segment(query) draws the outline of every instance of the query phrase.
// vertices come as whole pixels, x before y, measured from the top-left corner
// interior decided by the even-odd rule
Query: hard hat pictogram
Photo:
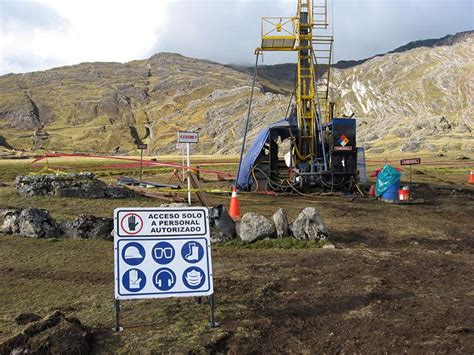
[[[139,264],[142,263],[145,258],[145,254],[146,254],[144,247],[139,243],[135,242],[131,242],[126,244],[124,248],[122,250],[122,257],[126,264],[134,266]]]

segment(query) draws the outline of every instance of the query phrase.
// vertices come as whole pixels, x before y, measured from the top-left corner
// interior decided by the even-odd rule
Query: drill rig
[[[350,192],[354,188],[357,172],[356,122],[352,118],[334,118],[334,104],[329,102],[329,84],[331,65],[333,37],[328,35],[318,35],[317,32],[327,30],[328,26],[328,8],[327,0],[298,0],[297,14],[293,17],[266,17],[262,18],[260,47],[255,50],[256,60],[254,71],[254,82],[249,107],[236,184],[240,190],[307,191],[318,189]],[[297,64],[294,96],[295,103],[284,119],[274,123],[260,132],[250,146],[244,158],[243,154],[256,78],[259,55],[265,51],[288,51],[297,52]],[[289,141],[289,150],[283,158],[280,147],[284,141]]]

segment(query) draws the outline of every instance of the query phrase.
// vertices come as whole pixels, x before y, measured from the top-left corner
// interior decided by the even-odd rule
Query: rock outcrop
[[[10,209],[3,211],[3,222],[1,229],[2,233],[34,238],[58,238],[62,237],[80,239],[94,239],[113,240],[111,233],[113,229],[113,219],[91,215],[81,215],[72,221],[64,221],[58,224],[49,214],[47,211],[33,208],[25,209]]]
[[[74,173],[70,174],[57,174],[17,176],[15,180],[17,191],[23,196],[29,197],[34,196],[53,196],[62,197],[85,198],[121,198],[134,197],[135,193],[133,191],[120,187],[108,185],[102,181],[97,179],[93,173]]]
[[[218,205],[209,209],[210,223],[211,241],[215,243],[218,242],[226,242],[231,240],[235,238],[236,232],[235,227],[235,223],[229,215],[226,208],[222,205]]]
[[[80,215],[74,220],[65,228],[65,235],[72,238],[77,239],[90,239],[113,240],[111,233],[113,229],[113,218],[100,217],[92,215],[84,215]]]
[[[58,226],[54,220],[47,211],[33,208],[29,208],[22,210],[18,218],[18,222],[19,234],[23,236],[34,238],[46,238],[57,237],[60,232]]]
[[[295,221],[291,224],[290,228],[293,235],[296,239],[305,240],[325,240],[328,236],[328,232],[327,228],[320,215],[315,208],[311,207],[307,207],[299,214]]]
[[[276,231],[275,226],[272,221],[265,217],[251,212],[244,214],[242,218],[239,222],[239,226],[238,231],[240,238],[244,241],[248,242],[252,242],[263,239],[268,238],[274,237]]]
[[[272,219],[276,229],[276,235],[278,238],[282,238],[290,235],[289,230],[288,216],[284,210],[280,208],[272,217]]]
[[[28,208],[23,210],[17,209],[8,210],[3,213],[3,223],[1,229],[3,233],[10,234],[14,234],[34,238],[46,238],[57,237],[61,234],[58,226],[54,220],[47,211],[33,208]]]

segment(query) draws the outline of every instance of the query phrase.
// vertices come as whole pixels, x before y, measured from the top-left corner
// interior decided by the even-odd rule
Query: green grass
[[[234,249],[300,249],[304,249],[321,248],[327,242],[323,241],[310,240],[310,241],[299,240],[289,237],[274,239],[261,240],[254,242],[250,243],[237,239],[224,243],[218,245],[217,248]]]
[[[102,340],[107,342],[108,351],[119,345],[113,338],[111,327],[114,322],[113,301],[113,244],[105,241],[61,240],[36,240],[27,238],[0,236],[2,247],[0,251],[0,281],[5,287],[0,287],[2,298],[0,306],[0,341],[7,336],[23,329],[12,321],[20,312],[34,312],[43,316],[59,309],[70,315],[78,317],[83,323],[110,334],[108,339]],[[120,335],[121,352],[134,352],[135,348],[145,349],[150,348],[159,350],[174,349],[203,351],[207,343],[224,330],[213,331],[207,327],[209,306],[196,304],[192,298],[180,299],[122,301],[122,324],[127,331]]]

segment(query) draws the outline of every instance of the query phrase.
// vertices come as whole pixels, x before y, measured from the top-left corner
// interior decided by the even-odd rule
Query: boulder
[[[295,221],[291,224],[290,229],[293,235],[296,239],[305,240],[325,240],[328,236],[328,232],[327,228],[320,215],[315,208],[311,207],[307,207],[299,214]]]
[[[136,194],[134,191],[124,188],[116,186],[109,186],[106,190],[106,196],[107,198],[118,199],[127,198],[131,198],[136,196]]]
[[[276,235],[278,238],[282,238],[288,236],[289,236],[289,226],[287,213],[282,209],[280,208],[272,217],[272,219],[276,229]]]
[[[94,180],[87,183],[82,184],[74,186],[75,185],[62,185],[56,186],[54,190],[51,194],[52,195],[60,197],[73,198],[93,198],[91,199],[99,198],[103,198],[107,197],[107,192],[109,188],[104,182],[98,180]]]
[[[33,208],[28,208],[23,210],[18,217],[18,226],[20,235],[29,237],[34,238],[47,238],[56,237],[61,233],[56,223],[46,210],[41,210]]]
[[[213,207],[209,208],[210,224],[211,242],[226,242],[235,238],[236,231],[235,227],[235,223],[228,213],[224,205],[220,205]]]
[[[112,240],[111,232],[113,229],[113,218],[100,217],[92,215],[87,215],[83,214],[79,215],[71,224],[64,223],[61,225],[63,229],[63,233],[67,236],[78,239],[93,239]]]
[[[7,209],[2,211],[1,216],[3,219],[3,221],[1,229],[2,232],[8,234],[19,234],[20,230],[19,229],[19,225],[18,221],[21,211],[21,209]]]
[[[275,236],[275,226],[272,221],[265,217],[254,213],[249,212],[245,214],[240,221],[239,226],[239,235],[242,240],[247,242],[251,242]]]
[[[66,220],[59,223],[59,228],[61,236],[66,237],[71,237],[71,235],[72,221],[70,221]]]

